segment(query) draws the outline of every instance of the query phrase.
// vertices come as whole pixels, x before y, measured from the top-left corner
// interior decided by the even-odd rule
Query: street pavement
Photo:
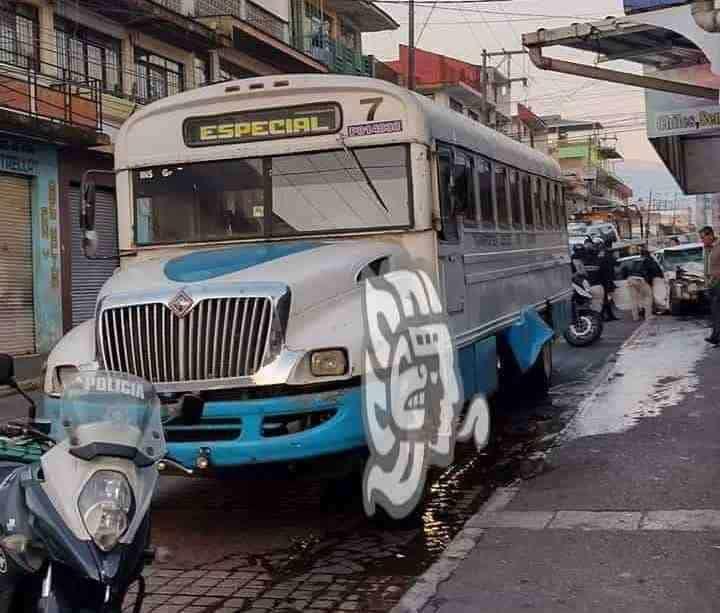
[[[529,458],[551,446],[590,392],[600,371],[638,326],[630,321],[607,325],[602,341],[591,347],[577,350],[560,341],[555,351],[555,383],[549,400],[541,403],[509,401],[496,407],[493,441],[486,453],[478,454],[470,447],[459,448],[454,466],[433,475],[433,484],[423,516],[417,521],[393,527],[366,521],[358,491],[337,489],[326,480],[310,474],[244,476],[222,479],[193,479],[163,476],[153,507],[154,544],[170,547],[174,554],[170,563],[150,570],[145,613],[257,611],[389,611],[420,576],[443,554],[449,544],[494,492],[521,477],[532,476],[538,465]],[[16,397],[0,398],[0,419],[23,416],[26,408]]]
[[[561,444],[551,451],[543,470],[535,478],[495,494],[500,504],[492,504],[469,521],[464,534],[477,543],[422,610],[426,613],[455,613],[489,611],[494,613],[627,611],[634,613],[717,612],[719,603],[720,525],[719,457],[720,407],[719,350],[710,348],[703,340],[708,331],[700,321],[662,318],[644,325],[620,353],[613,368],[562,434]]]

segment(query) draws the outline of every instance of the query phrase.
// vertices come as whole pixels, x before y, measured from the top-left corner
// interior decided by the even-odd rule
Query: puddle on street
[[[618,353],[615,368],[608,381],[601,384],[594,393],[599,402],[593,402],[580,411],[567,430],[564,438],[569,439],[606,434],[621,433],[633,427],[642,419],[659,416],[665,408],[675,406],[697,389],[700,382],[695,369],[709,350],[709,346],[704,340],[708,333],[700,321],[690,325],[671,320],[660,320],[649,327]]]

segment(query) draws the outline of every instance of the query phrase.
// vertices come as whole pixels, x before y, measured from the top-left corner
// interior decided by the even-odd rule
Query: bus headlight
[[[86,529],[94,542],[103,552],[109,552],[114,549],[128,528],[130,512],[133,504],[133,496],[131,488],[125,476],[119,472],[111,471],[98,471],[91,478],[83,489],[78,503],[78,507]]]
[[[341,349],[334,349],[332,350],[325,350],[313,352],[310,357],[310,369],[313,376],[318,377],[343,376],[348,372],[348,359],[345,351]]]

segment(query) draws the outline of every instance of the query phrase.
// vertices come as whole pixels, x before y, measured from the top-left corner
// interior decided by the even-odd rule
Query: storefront
[[[0,350],[17,356],[48,352],[63,334],[62,318],[58,200],[58,162],[57,149],[51,145],[0,134]]]

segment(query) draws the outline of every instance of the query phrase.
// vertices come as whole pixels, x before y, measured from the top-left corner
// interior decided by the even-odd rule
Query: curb
[[[425,572],[405,594],[397,605],[391,609],[390,613],[420,613],[437,594],[442,583],[448,580],[482,540],[486,530],[472,527],[481,523],[478,519],[487,514],[501,511],[510,504],[519,492],[522,481],[518,480],[509,486],[498,489],[476,514],[469,518],[464,527],[453,540],[437,561]],[[588,397],[580,403],[576,413],[557,436],[557,443],[537,457],[544,459],[565,442],[567,433],[576,420],[597,400],[600,384],[610,378],[616,369],[616,355],[643,335],[649,326],[647,320],[627,339],[617,351],[610,356],[590,385],[593,390]]]
[[[419,613],[437,594],[441,584],[449,579],[475,548],[484,535],[486,530],[471,527],[474,519],[483,515],[501,511],[509,504],[518,493],[520,486],[520,481],[503,488],[499,488],[483,506],[465,525],[436,562],[421,576],[396,606],[389,613]]]
[[[42,389],[43,377],[38,377],[36,378],[30,379],[18,382],[18,384],[24,392],[28,392],[37,391]],[[7,386],[0,386],[0,399],[17,394],[16,390]]]

